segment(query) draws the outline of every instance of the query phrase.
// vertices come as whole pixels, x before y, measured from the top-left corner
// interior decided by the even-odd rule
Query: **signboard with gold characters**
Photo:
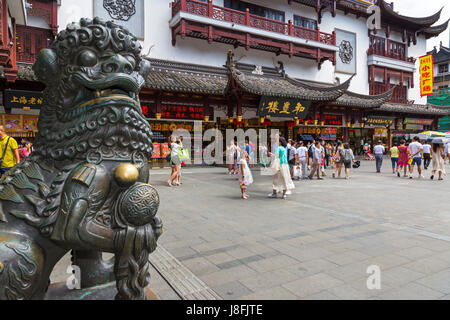
[[[302,118],[306,116],[310,106],[312,102],[296,99],[282,98],[276,97],[262,96],[260,102],[258,110],[258,116],[263,117],[268,115],[272,117]]]
[[[5,106],[7,109],[16,108],[40,109],[43,103],[43,96],[42,92],[27,91],[21,90],[11,90],[7,89],[5,92]]]
[[[433,57],[431,54],[427,55],[426,55],[419,58],[420,62],[420,81],[421,97],[426,96],[432,95],[433,91]]]

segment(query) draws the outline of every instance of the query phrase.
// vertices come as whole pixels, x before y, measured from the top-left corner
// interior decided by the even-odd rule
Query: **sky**
[[[441,14],[441,17],[439,21],[434,24],[437,25],[441,24],[447,21],[450,17],[450,0],[427,0],[423,1],[417,0],[387,0],[387,3],[394,2],[394,10],[403,15],[414,17],[426,17],[431,15],[437,12],[440,8],[445,7]],[[450,36],[449,32],[450,26],[449,22],[449,28],[437,37],[428,39],[427,42],[427,51],[431,51],[435,45],[439,48],[440,40],[444,46],[449,47],[449,40]]]

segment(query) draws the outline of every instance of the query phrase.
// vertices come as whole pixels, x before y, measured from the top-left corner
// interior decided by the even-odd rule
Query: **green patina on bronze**
[[[148,255],[156,249],[156,242],[162,231],[162,222],[156,214],[160,200],[155,189],[148,183],[148,163],[153,149],[151,128],[141,112],[138,94],[150,69],[150,63],[141,56],[141,47],[137,39],[125,29],[111,22],[95,20],[81,19],[79,24],[71,24],[59,34],[50,49],[41,50],[33,70],[38,79],[46,85],[35,144],[35,151],[0,179],[0,295],[0,299],[36,299],[44,297],[50,273],[58,260],[70,249],[73,254],[73,263],[81,268],[81,285],[85,288],[116,280],[117,292],[116,299],[144,299],[149,279]],[[114,261],[102,261],[101,252],[115,253]]]

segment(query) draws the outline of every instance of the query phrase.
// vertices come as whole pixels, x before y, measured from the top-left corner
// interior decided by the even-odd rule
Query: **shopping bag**
[[[277,172],[281,170],[280,162],[279,158],[275,158],[271,163],[269,167],[263,168],[261,168],[261,175],[275,175]]]
[[[299,166],[295,166],[293,170],[293,178],[300,178],[302,174],[301,167]]]

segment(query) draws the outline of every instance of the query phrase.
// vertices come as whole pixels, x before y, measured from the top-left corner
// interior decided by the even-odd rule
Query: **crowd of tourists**
[[[20,146],[14,138],[7,135],[4,126],[0,124],[0,177],[5,173],[11,169],[18,163],[20,162],[32,152],[33,148],[32,143],[24,139],[21,139]]]
[[[321,181],[326,174],[326,167],[332,167],[332,178],[341,178],[350,179],[350,169],[360,167],[360,161],[355,159],[355,155],[349,144],[341,141],[327,142],[320,140],[310,142],[287,140],[283,137],[276,137],[270,152],[265,144],[259,147],[260,155],[260,163],[268,172],[272,172],[273,186],[272,194],[267,195],[271,198],[276,198],[278,193],[282,193],[282,199],[286,199],[295,187],[293,180],[299,180],[304,179],[311,180],[315,177]],[[417,167],[418,178],[424,178],[422,167],[425,171],[431,166],[431,172],[430,179],[434,179],[437,174],[437,180],[442,180],[445,175],[445,161],[449,159],[448,149],[449,145],[443,140],[434,140],[430,139],[421,144],[419,137],[414,137],[412,142],[407,145],[405,139],[397,142],[387,151],[380,140],[374,147],[375,173],[381,173],[384,158],[389,154],[392,165],[392,173],[398,176],[413,179],[413,173]],[[252,164],[250,154],[253,150],[247,139],[242,150],[238,145],[237,141],[232,140],[227,148],[228,175],[235,174],[239,175],[240,186],[243,200],[249,198],[247,190],[253,179],[250,168]]]

